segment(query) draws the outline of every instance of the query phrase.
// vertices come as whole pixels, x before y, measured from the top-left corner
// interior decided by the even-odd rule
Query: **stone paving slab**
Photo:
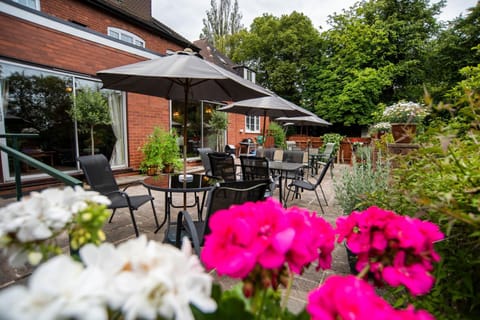
[[[308,292],[322,283],[329,276],[333,274],[349,274],[349,269],[344,246],[337,244],[333,253],[332,270],[322,271],[315,271],[316,264],[311,265],[301,276],[296,276],[291,290],[287,306],[292,312],[299,312],[305,305]],[[328,173],[322,184],[329,205],[324,207],[325,215],[322,215],[315,196],[314,192],[303,192],[301,199],[295,199],[287,203],[289,207],[294,205],[307,208],[312,211],[317,212],[333,225],[337,217],[341,214],[341,210],[335,204],[333,182],[347,165],[335,164],[333,171],[333,177]],[[135,237],[133,226],[127,209],[118,210],[111,224],[107,223],[104,228],[106,235],[107,241],[117,244]],[[136,222],[141,234],[146,234],[147,238],[158,241],[163,241],[165,226],[157,233],[153,233],[156,228],[150,204],[146,204],[140,208],[136,214]],[[2,255],[0,263],[0,289],[15,283],[24,282],[30,273],[32,268],[11,268]],[[164,196],[162,192],[151,191],[155,199],[155,206],[160,222],[164,216]],[[224,288],[229,288],[238,281],[227,278],[217,277],[214,272],[211,272]],[[123,185],[146,178],[139,175],[119,178],[119,184]],[[148,191],[140,184],[126,189],[131,194],[143,194]],[[64,246],[67,253],[67,246],[66,235],[58,239]],[[179,209],[172,209],[172,221],[176,221],[176,215]],[[278,198],[278,188],[273,195]]]

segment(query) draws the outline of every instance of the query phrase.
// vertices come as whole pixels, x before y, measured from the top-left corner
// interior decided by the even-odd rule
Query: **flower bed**
[[[339,218],[336,230],[316,213],[295,207],[284,209],[280,203],[271,198],[262,202],[247,203],[216,212],[210,221],[211,233],[207,236],[201,256],[205,268],[239,280],[239,285],[230,290],[222,292],[191,251],[190,243],[185,238],[182,250],[141,237],[116,246],[107,243],[97,246],[89,243],[80,249],[81,264],[65,254],[55,257],[39,266],[30,279],[28,286],[13,286],[0,292],[0,314],[9,319],[63,318],[82,319],[207,319],[308,319],[401,319],[434,319],[429,313],[410,307],[404,310],[395,309],[375,293],[373,286],[363,279],[368,272],[374,275],[375,283],[406,287],[415,296],[427,293],[435,281],[430,273],[439,256],[434,252],[433,243],[444,237],[435,224],[403,216],[374,207]],[[353,252],[359,256],[356,268],[359,272],[357,277],[332,275],[318,288],[309,293],[307,309],[298,314],[293,314],[285,307],[294,274],[301,274],[312,263],[317,263],[317,269],[329,269],[336,236],[339,242],[346,241]],[[282,287],[287,289],[284,295],[278,290]]]

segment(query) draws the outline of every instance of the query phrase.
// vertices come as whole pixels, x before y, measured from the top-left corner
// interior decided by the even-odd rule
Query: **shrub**
[[[340,206],[345,214],[349,214],[355,210],[362,210],[374,204],[365,202],[367,194],[374,194],[377,192],[387,190],[388,179],[390,168],[389,162],[382,159],[381,153],[378,154],[378,160],[374,163],[371,156],[371,147],[362,147],[363,162],[354,162],[352,167],[347,169],[343,172],[339,181],[335,181],[334,185],[335,191],[335,197],[339,206]]]

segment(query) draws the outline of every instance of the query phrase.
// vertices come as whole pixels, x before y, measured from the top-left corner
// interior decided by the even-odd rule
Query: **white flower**
[[[33,274],[29,280],[28,287],[14,286],[3,290],[0,294],[0,314],[7,319],[66,319],[70,318],[79,319],[107,319],[107,314],[105,306],[105,281],[101,273],[96,268],[86,269],[79,263],[72,260],[69,256],[62,255],[53,258],[40,266]]]
[[[158,315],[170,319],[194,319],[189,304],[192,303],[204,312],[213,312],[216,308],[216,304],[210,297],[211,293],[212,279],[204,270],[196,256],[191,255],[186,248],[183,252],[172,246],[149,241],[148,243],[145,235],[119,245],[115,251],[111,245],[103,244],[98,247],[88,245],[80,250],[80,254],[87,267],[95,267],[101,269],[105,276],[109,278],[108,289],[108,299],[110,307],[115,310],[121,310],[126,319],[156,319]]]
[[[93,202],[108,205],[110,202],[108,198],[99,194],[98,192],[83,190],[80,186],[74,189],[70,187],[63,188],[65,189],[52,188],[44,190],[40,192],[32,192],[30,196],[0,209],[0,248],[9,246],[13,246],[14,242],[25,243],[49,239],[65,230],[74,217],[80,210],[84,209],[88,206],[88,202]],[[19,261],[18,258],[22,255],[18,255],[16,260]]]

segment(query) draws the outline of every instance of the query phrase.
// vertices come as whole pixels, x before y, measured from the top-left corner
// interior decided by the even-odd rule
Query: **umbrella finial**
[[[202,59],[204,58],[197,52],[194,52],[192,49],[187,47],[182,51],[177,51],[176,54],[183,55],[190,55],[198,57]]]

